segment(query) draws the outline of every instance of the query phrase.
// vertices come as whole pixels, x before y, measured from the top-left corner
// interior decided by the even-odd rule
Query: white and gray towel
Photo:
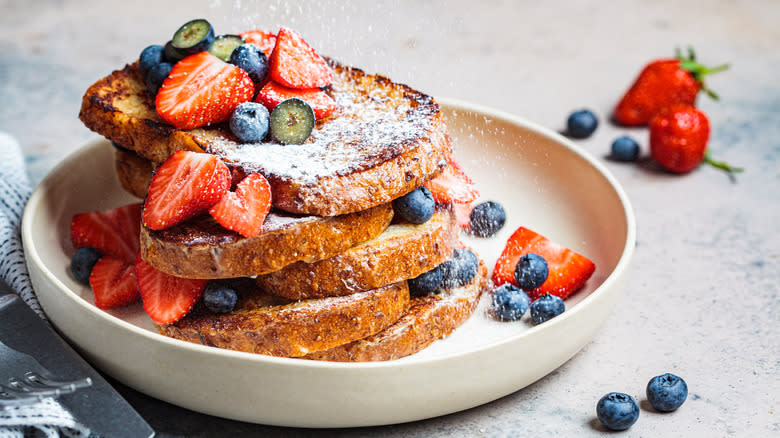
[[[0,132],[0,155],[4,163],[0,167],[0,278],[17,292],[26,304],[30,306],[41,318],[46,319],[33,290],[25,263],[21,237],[21,226],[23,210],[31,193],[31,188],[19,143],[8,134]],[[68,411],[53,399],[49,398],[32,405],[0,409],[0,438],[48,437],[74,437],[85,438],[90,436],[89,430],[77,422]]]

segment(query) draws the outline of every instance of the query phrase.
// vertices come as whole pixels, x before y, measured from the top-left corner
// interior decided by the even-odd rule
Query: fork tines
[[[90,386],[93,383],[89,377],[81,379],[69,381],[57,381],[46,378],[37,373],[31,372],[27,372],[20,378],[15,377],[9,378],[6,384],[0,384],[0,408],[29,404],[37,402],[47,397],[54,397],[75,392],[76,390]]]

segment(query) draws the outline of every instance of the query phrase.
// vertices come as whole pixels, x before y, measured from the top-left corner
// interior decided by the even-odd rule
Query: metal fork
[[[18,351],[0,342],[0,383],[0,409],[34,403],[48,397],[57,397],[64,394],[68,394],[92,385],[92,380],[88,377],[75,380],[64,381],[52,379],[52,374],[30,355]]]

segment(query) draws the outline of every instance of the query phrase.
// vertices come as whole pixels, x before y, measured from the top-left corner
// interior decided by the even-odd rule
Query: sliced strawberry
[[[149,186],[142,216],[144,225],[155,230],[166,229],[204,212],[222,198],[230,187],[231,175],[226,165],[216,156],[210,154],[187,151],[177,151],[156,169]]]
[[[479,193],[474,183],[465,173],[460,166],[454,159],[450,159],[449,164],[440,175],[424,184],[431,192],[434,198],[437,203],[470,203],[478,197]]]
[[[94,265],[89,278],[89,282],[93,292],[95,305],[101,309],[110,309],[125,306],[137,301],[140,296],[136,280],[136,276],[133,264],[111,256],[104,256]]]
[[[71,224],[71,239],[75,249],[89,247],[95,248],[104,255],[109,255],[132,264],[139,247],[139,240],[141,209],[142,203],[136,203],[101,212],[97,211],[77,214],[73,216]]]
[[[246,237],[253,237],[259,234],[271,205],[271,189],[267,180],[260,173],[251,173],[237,185],[235,192],[229,192],[208,211],[224,228],[237,232]]]
[[[135,270],[138,286],[144,309],[153,321],[159,324],[171,324],[189,313],[195,303],[199,300],[208,280],[188,279],[172,276],[157,270],[142,259],[139,253],[135,263]]]
[[[252,30],[238,34],[246,43],[250,43],[255,45],[262,50],[266,57],[270,57],[271,54],[276,43],[276,35],[273,33],[257,29],[259,30]]]
[[[235,108],[240,104],[251,100],[254,95],[254,84],[246,71],[234,65],[226,63],[210,53],[204,51],[187,57],[176,63],[163,83],[155,99],[156,110],[161,119],[179,129],[192,129],[228,120]]]
[[[532,300],[546,293],[565,298],[582,287],[595,270],[595,265],[591,260],[540,235],[535,232],[521,226],[510,236],[505,247],[494,268],[492,279],[497,287],[508,282],[517,286],[514,274],[516,265],[522,256],[531,252],[541,256],[547,261],[549,273],[547,279],[540,287],[527,292]]]
[[[268,81],[259,92],[255,100],[263,105],[271,112],[278,104],[287,99],[296,97],[307,102],[313,109],[316,119],[321,119],[330,115],[336,110],[337,106],[335,100],[318,88],[308,89],[295,89],[286,87],[273,81]]]
[[[299,33],[287,28],[281,28],[277,34],[276,43],[269,59],[269,75],[274,81],[290,88],[307,89],[323,87],[329,85],[332,81],[332,72],[325,60],[307,43]]]
[[[470,216],[473,207],[472,203],[467,203],[454,202],[452,205],[453,210],[456,220],[456,222],[461,229],[467,230],[471,229]]]

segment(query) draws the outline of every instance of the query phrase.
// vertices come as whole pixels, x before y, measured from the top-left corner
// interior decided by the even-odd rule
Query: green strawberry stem
[[[744,168],[734,167],[725,162],[721,161],[716,161],[711,158],[710,151],[708,148],[705,153],[704,162],[705,162],[714,167],[731,173],[736,173],[743,172]]]
[[[699,84],[702,91],[714,100],[719,100],[719,96],[712,90],[707,88],[703,80],[704,76],[724,71],[730,68],[730,64],[724,64],[713,67],[708,67],[701,64],[696,61],[696,56],[693,48],[689,47],[687,58],[683,55],[679,48],[675,49],[675,57],[680,60],[680,68],[690,72]]]

